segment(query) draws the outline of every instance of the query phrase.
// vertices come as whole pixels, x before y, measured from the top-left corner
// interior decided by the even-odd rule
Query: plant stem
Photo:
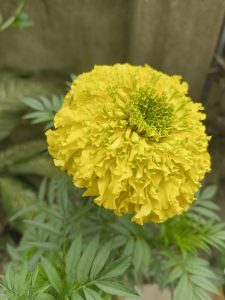
[[[16,18],[23,10],[25,6],[27,0],[21,0],[18,5],[11,17],[10,17],[4,22],[0,25],[0,32],[4,31],[5,30],[13,24]]]

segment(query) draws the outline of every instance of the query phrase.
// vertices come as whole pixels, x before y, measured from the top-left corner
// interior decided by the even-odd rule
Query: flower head
[[[134,213],[132,220],[140,224],[147,221],[163,222],[174,215],[178,215],[187,210],[195,195],[205,174],[210,168],[210,158],[207,150],[209,137],[205,134],[205,128],[201,121],[206,117],[201,111],[204,107],[199,103],[194,103],[187,95],[187,84],[178,76],[169,76],[155,70],[148,66],[133,66],[126,64],[117,64],[113,66],[96,66],[92,71],[80,75],[73,83],[70,91],[65,97],[63,105],[55,117],[54,122],[55,129],[46,132],[50,153],[54,158],[55,165],[66,171],[71,176],[76,186],[86,188],[85,196],[95,196],[95,203],[113,211],[118,215]]]

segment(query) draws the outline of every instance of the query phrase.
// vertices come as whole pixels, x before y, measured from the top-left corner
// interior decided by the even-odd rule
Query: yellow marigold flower
[[[210,168],[210,157],[207,151],[209,138],[205,132],[205,128],[201,121],[206,117],[201,111],[204,107],[199,103],[195,103],[186,95],[188,88],[187,83],[181,81],[180,76],[169,76],[155,70],[149,66],[133,66],[126,64],[117,64],[113,66],[96,66],[92,71],[80,75],[73,83],[70,91],[66,96],[62,107],[56,115],[54,121],[55,130],[50,130],[46,133],[50,153],[54,158],[55,165],[66,171],[71,176],[76,186],[86,188],[85,196],[96,196],[95,203],[108,209],[113,210],[117,215],[135,213],[132,220],[140,224],[147,221],[162,222],[173,216],[178,215],[187,210],[195,195],[205,174]]]

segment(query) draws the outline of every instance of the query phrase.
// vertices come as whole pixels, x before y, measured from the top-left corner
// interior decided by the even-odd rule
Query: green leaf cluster
[[[202,256],[203,252],[210,258],[213,249],[225,254],[225,235],[224,224],[216,217],[198,211],[198,207],[203,207],[211,212],[217,212],[218,206],[208,196],[212,197],[215,191],[215,187],[209,187],[199,193],[198,199],[194,205],[186,214],[172,219],[163,224],[158,225],[148,224],[141,226],[130,222],[130,216],[116,217],[112,213],[94,205],[91,198],[81,200],[80,196],[82,191],[73,187],[71,183],[65,175],[61,177],[50,179],[44,178],[37,193],[38,200],[36,205],[31,206],[29,212],[25,209],[13,217],[13,221],[32,212],[35,217],[25,220],[26,227],[21,243],[17,248],[10,248],[11,254],[17,262],[18,257],[32,269],[38,267],[38,282],[43,283],[47,288],[43,291],[55,299],[71,299],[73,295],[79,299],[104,299],[105,294],[127,296],[133,292],[118,280],[122,276],[124,282],[129,282],[132,286],[146,282],[156,283],[162,288],[170,288],[174,300],[186,299],[201,300],[211,299],[210,293],[218,294],[218,286],[223,281],[216,268],[211,266],[207,257]],[[31,287],[32,291],[36,291],[36,287]],[[42,284],[37,289],[42,291]]]
[[[27,98],[23,99],[23,102],[28,106],[34,110],[36,111],[25,114],[24,119],[30,119],[32,124],[45,123],[46,121],[47,125],[44,128],[45,131],[53,126],[53,119],[55,114],[60,108],[62,104],[62,97],[57,96],[53,95],[51,99],[47,99],[49,98],[43,96],[38,100],[34,98]]]
[[[49,299],[64,299],[69,300],[78,299],[97,300],[104,299],[105,295],[119,295],[134,298],[138,295],[134,290],[117,280],[128,269],[130,262],[129,258],[118,259],[114,261],[110,260],[110,256],[113,244],[113,240],[108,241],[100,247],[99,234],[83,246],[82,240],[82,236],[78,235],[72,242],[67,252],[64,248],[56,255],[52,255],[50,260],[42,256],[37,264],[31,269],[27,263],[20,264],[16,266],[10,265],[7,270],[4,280],[2,284],[6,295],[10,299],[28,299],[32,300]]]

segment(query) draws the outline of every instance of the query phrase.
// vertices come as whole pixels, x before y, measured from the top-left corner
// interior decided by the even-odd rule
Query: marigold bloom
[[[80,75],[73,83],[70,91],[66,96],[62,107],[56,115],[54,121],[55,130],[50,130],[46,133],[50,153],[54,158],[55,165],[66,171],[71,176],[76,186],[86,188],[85,196],[96,196],[95,203],[108,209],[113,210],[117,215],[135,213],[132,220],[140,224],[147,221],[162,222],[173,216],[178,215],[187,210],[195,195],[205,174],[210,168],[210,157],[207,151],[209,137],[205,134],[205,128],[201,121],[206,117],[201,111],[204,107],[199,103],[195,103],[186,95],[188,88],[187,83],[181,81],[180,76],[169,76],[155,70],[149,66],[133,66],[126,64],[117,64],[113,66],[96,66],[92,71]]]

